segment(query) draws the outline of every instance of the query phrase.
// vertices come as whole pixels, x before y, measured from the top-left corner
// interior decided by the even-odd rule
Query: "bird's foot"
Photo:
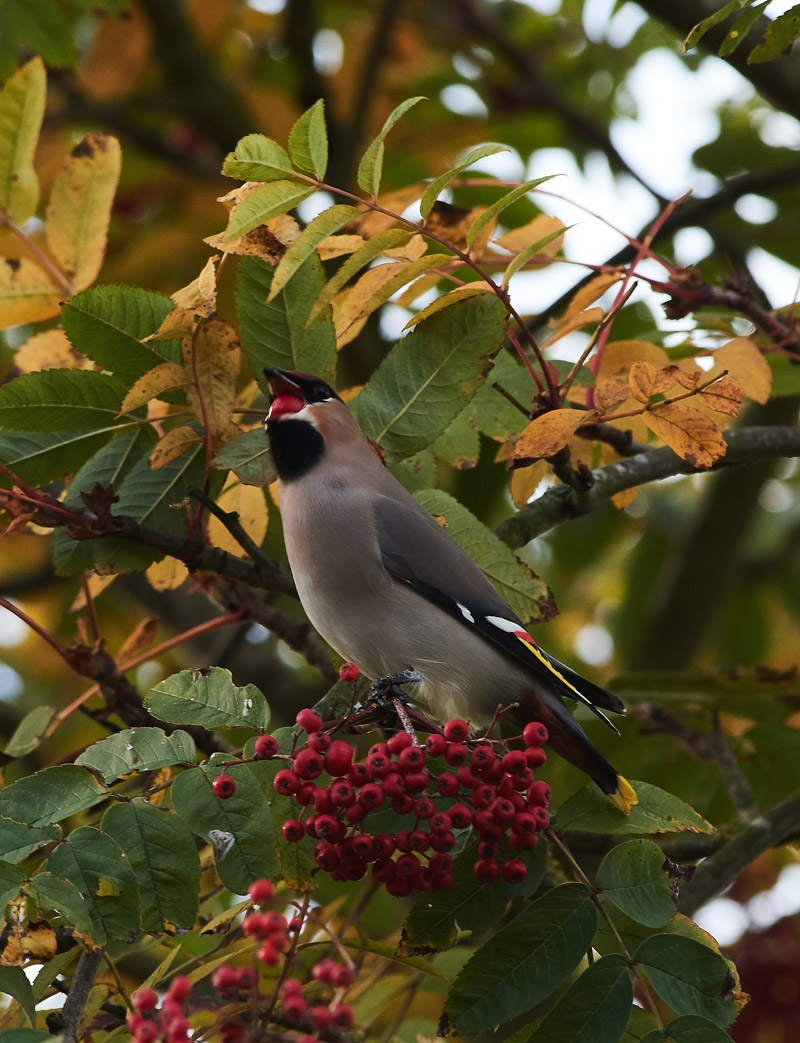
[[[372,684],[369,694],[369,702],[373,705],[393,707],[393,699],[399,699],[406,705],[409,701],[408,696],[401,686],[405,684],[420,682],[424,679],[418,672],[412,669],[407,670],[375,679]]]

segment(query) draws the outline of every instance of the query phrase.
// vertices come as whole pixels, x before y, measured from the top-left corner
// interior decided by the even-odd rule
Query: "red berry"
[[[476,787],[472,793],[472,803],[476,809],[483,809],[489,807],[491,803],[495,800],[497,795],[495,787],[485,783]]]
[[[407,897],[411,892],[413,888],[413,882],[409,879],[395,875],[391,880],[386,883],[386,892],[393,897]]]
[[[153,1043],[159,1037],[159,1031],[156,1025],[152,1022],[143,1022],[136,1031],[133,1037],[134,1043]]]
[[[465,720],[456,718],[448,721],[444,726],[443,730],[445,738],[452,743],[464,743],[469,736],[469,725]]]
[[[432,849],[438,853],[447,853],[454,849],[456,841],[455,835],[450,831],[439,833],[432,834],[430,844]]]
[[[314,830],[318,838],[322,840],[328,840],[332,843],[336,843],[344,836],[345,830],[344,824],[331,815],[319,815],[316,819],[314,826]]]
[[[307,746],[319,753],[324,753],[329,747],[331,743],[331,737],[327,732],[321,731],[317,731],[309,734],[307,741]]]
[[[330,812],[332,807],[327,787],[317,786],[314,789],[313,798],[314,808],[316,812],[322,814]]]
[[[540,722],[531,721],[526,724],[522,731],[523,740],[528,747],[538,747],[547,742],[548,734],[546,727]]]
[[[427,789],[428,781],[428,776],[423,770],[406,774],[404,778],[404,788],[407,793],[421,793]]]
[[[347,773],[347,779],[356,787],[361,787],[370,782],[371,777],[368,768],[364,763],[356,762],[351,767]]]
[[[276,775],[273,781],[273,787],[276,792],[284,796],[290,796],[298,791],[302,782],[299,777],[295,772],[288,769],[281,769]]]
[[[350,769],[353,759],[353,749],[348,743],[341,740],[336,740],[331,743],[324,756],[324,765],[325,771],[332,776],[345,776]]]
[[[400,829],[395,835],[395,844],[397,850],[403,853],[407,853],[411,851],[411,840],[410,840],[412,831],[408,829]]]
[[[299,915],[295,915],[290,919],[288,926],[288,931],[292,933],[298,933],[302,928],[304,923],[303,918]]]
[[[544,749],[537,747],[530,747],[525,750],[525,756],[528,767],[532,769],[539,767],[546,762],[547,757]]]
[[[498,845],[495,843],[490,843],[483,841],[478,846],[478,854],[480,859],[491,859],[496,857],[498,852]]]
[[[296,1023],[302,1020],[306,1013],[307,1007],[305,1000],[302,995],[294,995],[286,998],[283,1002],[283,1014],[287,1021],[292,1023]]]
[[[306,708],[299,711],[296,717],[297,726],[309,734],[320,730],[322,723],[322,719],[312,709]]]
[[[430,798],[425,797],[417,800],[414,806],[414,813],[417,818],[425,820],[430,819],[435,810],[435,806],[433,802]]]
[[[374,851],[373,838],[368,834],[362,833],[355,835],[352,839],[353,844],[352,849],[358,857],[370,862],[373,858]]]
[[[271,759],[278,753],[279,747],[277,739],[272,735],[261,735],[256,738],[254,748],[255,756],[262,759]]]
[[[376,779],[384,778],[392,771],[392,763],[387,753],[381,752],[371,752],[366,759],[366,766],[371,778]]]
[[[294,796],[295,801],[302,807],[310,806],[313,802],[316,789],[317,788],[312,781],[308,781],[302,783],[298,791]]]
[[[497,862],[492,859],[481,859],[475,863],[473,871],[476,878],[482,883],[490,883],[497,879],[500,870]]]
[[[172,999],[178,1003],[183,1003],[188,997],[192,988],[192,984],[186,976],[178,975],[171,981],[166,994],[168,999]],[[269,883],[269,881],[264,882]]]
[[[352,784],[343,778],[337,778],[329,785],[329,792],[331,801],[334,807],[348,807],[355,799],[355,792]]]
[[[451,766],[459,766],[465,763],[469,753],[468,749],[463,743],[455,742],[449,742],[446,748],[444,755],[445,762]]]
[[[249,895],[253,903],[257,906],[262,907],[274,898],[275,891],[274,886],[271,881],[265,878],[261,878],[254,881],[249,890]]]
[[[244,967],[238,969],[238,986],[241,991],[251,991],[257,982],[257,978],[251,967]]]
[[[327,841],[322,841],[315,847],[314,854],[315,861],[320,868],[327,872],[338,867],[340,859],[336,850],[333,844]]]
[[[541,807],[537,806],[531,808],[531,814],[537,819],[537,827],[540,832],[549,826],[550,817],[547,811]]]
[[[394,734],[388,739],[386,744],[389,752],[395,755],[399,754],[406,748],[412,746],[412,737],[404,730]]]
[[[453,826],[458,829],[462,829],[472,824],[473,820],[473,811],[469,806],[463,803],[458,803],[451,806],[448,810]]]
[[[434,813],[430,818],[428,824],[433,834],[442,834],[450,831],[452,824],[451,816],[446,812],[439,811]]]
[[[372,810],[379,807],[384,803],[385,795],[383,788],[375,783],[370,782],[363,786],[359,793],[359,802],[367,809]]]
[[[431,887],[431,889],[436,891],[448,889],[454,884],[454,876],[451,872],[439,875],[435,875]]]
[[[376,858],[387,859],[393,854],[396,849],[396,845],[394,839],[388,834],[383,833],[375,835],[372,839],[373,845],[373,853]]]
[[[496,760],[496,754],[490,745],[479,745],[473,749],[470,760],[470,763],[482,769],[486,769],[490,767],[492,763]]]
[[[408,746],[401,751],[398,758],[398,766],[401,773],[406,775],[413,772],[418,772],[424,769],[426,762],[426,755],[424,751],[421,747],[413,746]]]
[[[327,1006],[321,1004],[317,1004],[311,1008],[308,1014],[312,1027],[316,1033],[321,1034],[331,1025],[332,1016]]]
[[[293,760],[293,767],[296,774],[303,780],[311,780],[316,778],[322,774],[323,766],[323,760],[319,753],[312,749],[306,747],[297,753]]]
[[[409,814],[412,810],[414,806],[414,801],[412,796],[408,794],[404,794],[399,797],[392,798],[391,805],[392,809],[396,814],[403,815]]]
[[[355,801],[345,808],[345,820],[352,825],[360,822],[368,815],[368,810],[360,801]]]
[[[221,992],[226,992],[238,989],[238,969],[227,965],[223,965],[214,971],[211,977],[211,981],[214,988]]]
[[[387,883],[393,880],[396,874],[395,863],[391,858],[385,858],[377,860],[373,865],[373,877],[380,882]]]
[[[430,835],[424,830],[418,829],[411,832],[410,841],[411,850],[417,852],[424,852],[430,845],[431,839]]]
[[[480,768],[473,764],[464,763],[458,769],[456,774],[459,784],[465,788],[472,789],[476,788],[482,781],[482,777]]]
[[[459,783],[455,774],[446,771],[437,778],[437,790],[443,796],[455,796],[459,790]]]
[[[514,775],[522,773],[526,769],[527,764],[524,752],[520,750],[512,750],[505,754],[501,760],[502,767],[507,774]]]
[[[536,833],[538,829],[537,820],[534,815],[524,812],[514,815],[511,825],[513,834],[526,835],[530,835]]]
[[[531,784],[527,792],[527,801],[529,805],[544,807],[549,806],[551,797],[550,788],[545,782],[538,780]]]
[[[444,874],[452,871],[453,861],[449,854],[437,853],[430,858],[429,867],[435,876]]]
[[[517,884],[523,881],[527,876],[527,868],[521,860],[517,859],[508,859],[503,866],[501,872],[504,881],[511,884]]]
[[[341,872],[345,880],[355,881],[361,879],[365,875],[367,868],[367,862],[351,853],[350,856],[341,860]]]
[[[281,953],[272,940],[264,943],[259,949],[257,954],[260,961],[264,963],[266,966],[273,967],[277,966],[281,960]]]
[[[447,741],[443,735],[436,733],[432,733],[426,738],[425,748],[428,754],[433,757],[440,757],[443,755],[447,745]]]
[[[383,779],[383,789],[386,795],[391,799],[405,795],[405,785],[403,777],[396,773],[392,772]]]
[[[416,855],[410,852],[400,856],[395,863],[395,870],[398,876],[407,878],[409,879],[413,877],[420,864]]]
[[[490,812],[496,822],[505,823],[509,822],[514,818],[515,812],[515,808],[513,802],[507,798],[497,798],[490,807]]]
[[[515,851],[520,852],[533,849],[538,844],[538,833],[528,834],[524,834],[512,833],[509,839],[509,845]]]
[[[287,841],[292,843],[300,841],[305,834],[305,827],[301,821],[296,819],[291,819],[284,822],[282,826],[282,834]]]
[[[135,992],[132,998],[133,1004],[136,1010],[143,1011],[151,1010],[157,1006],[158,1002],[158,996],[156,992],[149,988],[141,988]]]
[[[339,669],[339,675],[341,679],[346,682],[355,682],[360,675],[360,669],[354,662],[344,662]]]
[[[337,966],[334,978],[333,984],[340,988],[346,988],[353,984],[355,977],[354,971],[349,966],[341,964]]]
[[[353,1008],[347,1004],[339,1004],[331,1009],[332,1022],[339,1028],[348,1029],[354,1025],[355,1019]]]
[[[531,769],[526,766],[523,771],[512,776],[512,788],[518,792],[522,792],[526,791],[533,781],[533,773]],[[522,755],[525,756],[528,751]]]
[[[233,778],[227,774],[221,774],[212,782],[212,789],[215,796],[220,799],[227,799],[233,796],[236,790],[236,784]]]

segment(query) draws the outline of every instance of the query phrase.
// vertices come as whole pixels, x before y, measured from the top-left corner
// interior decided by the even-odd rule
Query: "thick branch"
[[[679,910],[689,916],[722,889],[746,867],[764,852],[781,845],[800,831],[800,789],[754,821],[716,851],[708,855],[698,867],[693,878],[681,886]]]
[[[588,509],[627,489],[675,475],[699,473],[697,468],[693,467],[665,446],[617,462],[592,472],[593,485],[581,499],[588,501]],[[500,524],[494,532],[512,548],[520,547],[561,522],[580,513],[575,490],[561,484]],[[800,427],[748,427],[727,432],[724,437],[729,447],[726,455],[714,465],[714,470],[772,458],[800,456]]]
[[[94,950],[83,950],[78,962],[61,1015],[65,1025],[61,1032],[64,1043],[78,1043],[80,1022],[95,978],[103,959],[104,949],[98,948]]]

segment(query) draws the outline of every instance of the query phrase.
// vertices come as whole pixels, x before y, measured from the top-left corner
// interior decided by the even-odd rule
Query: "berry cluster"
[[[351,966],[326,957],[314,965],[310,982],[306,983],[294,977],[286,977],[280,988],[275,1016],[277,1024],[285,1024],[304,1034],[297,1037],[296,1043],[317,1043],[318,1036],[330,1029],[347,1030],[354,1026],[354,1008],[340,1001],[342,991],[353,985],[355,974]],[[133,1043],[189,1043],[189,1025],[186,1006],[192,986],[187,978],[180,976],[173,979],[159,1007],[159,995],[150,988],[141,989],[133,995],[133,1011],[127,1016]],[[292,934],[302,929],[303,923],[299,916],[289,918],[277,909],[270,908],[275,894],[274,887],[268,879],[254,881],[249,893],[254,906],[242,920],[242,933],[259,941],[257,960],[271,968],[283,959]],[[248,1036],[248,1028],[252,1023],[252,1000],[260,1001],[258,971],[253,967],[222,965],[214,971],[211,981],[224,1012],[218,1026],[221,1043],[242,1043]],[[241,1012],[234,1011],[237,1003],[241,1005]],[[306,984],[311,996],[305,996]]]
[[[509,883],[520,883],[527,874],[526,864],[517,855],[536,846],[539,832],[548,826],[549,786],[534,779],[534,770],[547,759],[541,746],[547,739],[547,729],[537,721],[526,725],[521,736],[525,748],[510,749],[504,741],[469,740],[469,725],[461,719],[448,720],[441,733],[430,734],[423,748],[404,730],[371,747],[364,761],[355,762],[353,747],[321,730],[322,720],[307,708],[297,715],[297,724],[308,737],[291,755],[291,767],[279,770],[272,781],[276,792],[292,799],[301,811],[282,825],[283,836],[292,843],[308,835],[316,840],[315,861],[336,880],[362,879],[371,863],[373,876],[394,896],[407,896],[413,891],[440,890],[451,886],[456,831],[472,827],[479,841],[475,878],[487,884],[500,876]],[[364,825],[370,814],[388,805],[396,814],[409,817],[409,826],[392,833],[370,833]],[[275,757],[276,747],[270,736],[260,736],[256,743],[256,756]],[[323,785],[323,772],[331,779]]]

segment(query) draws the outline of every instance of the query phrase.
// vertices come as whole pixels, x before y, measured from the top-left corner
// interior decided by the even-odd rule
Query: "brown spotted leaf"
[[[215,319],[201,324],[194,337],[184,339],[182,347],[183,362],[187,371],[193,374],[195,384],[187,388],[187,402],[197,419],[207,424],[213,436],[220,436],[227,430],[231,422],[241,359],[239,338],[235,329],[231,324],[222,320]]]
[[[631,389],[628,383],[620,377],[611,377],[599,382],[595,388],[594,397],[595,406],[604,413],[611,413],[631,396]]]
[[[178,306],[199,316],[208,318],[216,313],[216,264],[219,258],[210,257],[199,276],[186,286],[171,295],[172,299]]]
[[[170,430],[165,435],[156,445],[150,455],[149,464],[151,470],[157,470],[165,466],[181,455],[191,446],[195,445],[201,441],[201,436],[196,429],[188,426],[182,426]]]
[[[150,370],[137,380],[126,396],[120,408],[120,413],[127,413],[132,411],[168,390],[172,390],[184,387],[190,382],[191,378],[183,367],[175,363],[166,362]]]
[[[629,376],[629,384],[631,392],[638,401],[644,404],[649,404],[658,370],[650,363],[643,360],[637,360],[632,364]]]
[[[256,256],[273,266],[277,265],[287,250],[300,236],[300,227],[296,220],[286,213],[269,220],[264,224],[241,236],[233,239],[226,239],[225,234],[221,233],[204,238],[204,242],[222,252],[248,256]]]
[[[541,459],[550,457],[566,446],[579,425],[592,415],[582,410],[563,408],[550,411],[536,418],[528,424],[520,436],[514,448],[513,456],[517,459],[526,458]]]
[[[649,428],[682,458],[697,468],[706,469],[725,454],[726,446],[721,430],[711,419],[699,410],[682,402],[674,402],[644,414],[644,418]]]
[[[731,416],[737,416],[744,392],[742,385],[737,381],[728,377],[722,377],[698,393],[697,397],[700,402],[709,408]]]

